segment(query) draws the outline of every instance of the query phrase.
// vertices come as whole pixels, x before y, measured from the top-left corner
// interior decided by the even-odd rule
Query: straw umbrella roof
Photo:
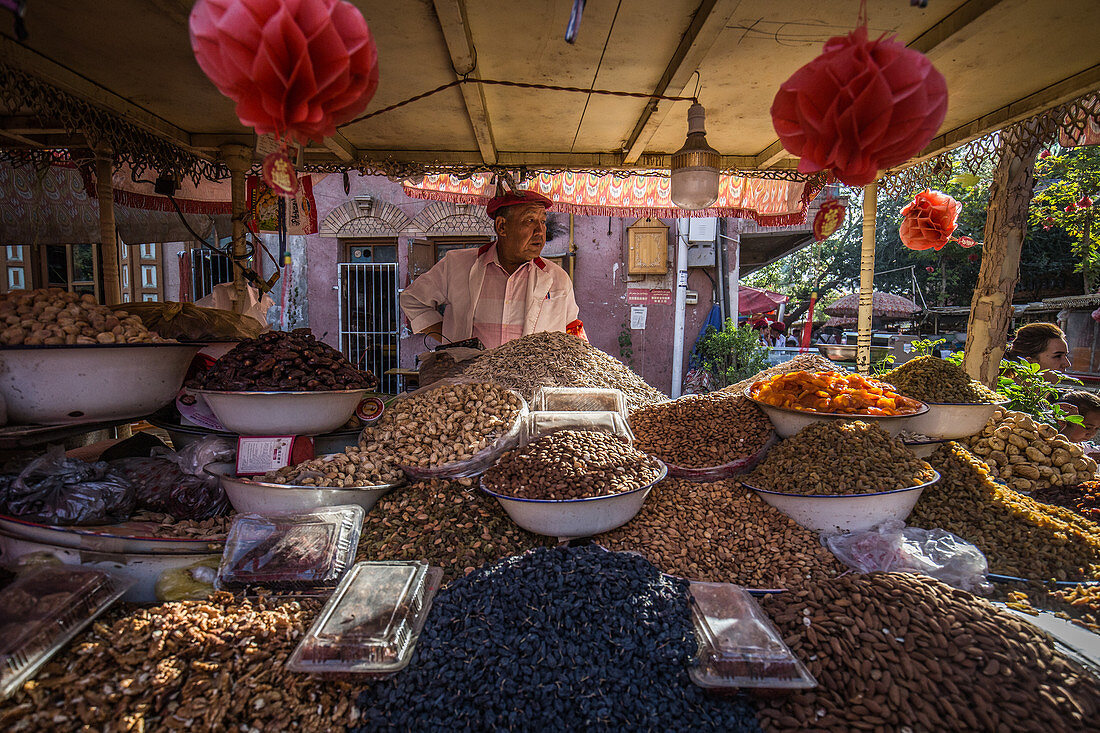
[[[902,296],[875,291],[873,295],[872,306],[872,315],[890,318],[906,318],[920,312],[921,308],[912,301]],[[851,293],[838,299],[825,308],[825,312],[832,316],[844,316],[853,317],[858,314],[859,293]]]

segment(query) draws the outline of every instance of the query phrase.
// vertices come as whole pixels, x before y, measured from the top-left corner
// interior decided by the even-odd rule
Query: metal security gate
[[[388,370],[397,368],[400,364],[397,263],[339,263],[340,338],[341,350],[352,363],[375,374],[380,380],[380,391],[390,394],[398,393],[398,376],[384,374]]]
[[[223,283],[233,281],[233,272],[232,263],[227,255],[202,248],[194,248],[190,250],[192,298],[196,301],[211,294],[214,286]]]

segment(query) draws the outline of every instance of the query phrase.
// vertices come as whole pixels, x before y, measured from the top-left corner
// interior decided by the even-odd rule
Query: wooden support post
[[[121,288],[119,258],[119,245],[113,206],[113,151],[107,147],[100,146],[95,149],[96,188],[99,210],[100,238],[100,254],[102,263],[103,299],[104,304],[117,304],[121,302]]]
[[[863,235],[860,264],[860,287],[858,303],[857,334],[857,352],[856,365],[858,373],[865,375],[870,374],[870,361],[873,315],[873,282],[875,267],[875,241],[877,206],[877,181],[864,186],[863,207]]]
[[[1018,280],[1021,251],[1027,228],[1028,212],[1035,183],[1034,166],[1042,142],[1033,137],[1027,147],[1014,149],[1005,143],[993,179],[984,234],[982,261],[969,315],[963,365],[970,377],[992,387],[996,382],[1012,318],[1012,297]]]
[[[244,214],[246,206],[246,175],[252,164],[252,149],[236,143],[228,143],[220,146],[221,156],[231,173],[232,218],[233,256],[239,263],[246,253]],[[234,310],[241,313],[247,310],[248,304],[247,284],[240,268],[234,265],[233,270],[235,291]]]

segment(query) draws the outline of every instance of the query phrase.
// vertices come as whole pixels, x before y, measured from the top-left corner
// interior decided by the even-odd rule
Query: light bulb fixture
[[[682,148],[672,155],[671,168],[671,199],[677,207],[687,210],[698,210],[712,205],[718,198],[720,154],[707,144],[705,136],[705,109],[700,103],[693,103],[689,109],[687,138]]]

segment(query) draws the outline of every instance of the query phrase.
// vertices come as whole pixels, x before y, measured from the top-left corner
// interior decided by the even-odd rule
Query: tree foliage
[[[1056,148],[1054,153],[1040,157],[1036,165],[1036,190],[1029,213],[1029,237],[1044,232],[1044,238],[1049,238],[1063,245],[1068,241],[1076,264],[1075,270],[1083,275],[1086,292],[1094,292],[1100,283],[1100,224],[1097,220],[1095,201],[1100,197],[1100,146],[1088,145],[1069,149]]]

